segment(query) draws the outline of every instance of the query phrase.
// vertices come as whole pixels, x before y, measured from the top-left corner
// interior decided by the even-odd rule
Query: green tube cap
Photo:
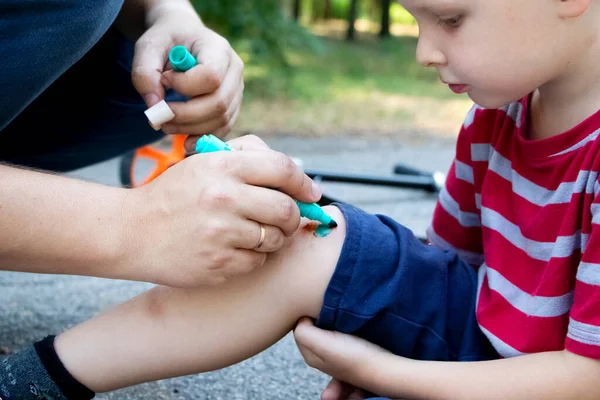
[[[221,151],[231,151],[233,150],[229,145],[213,135],[204,135],[197,141],[196,146],[196,152],[200,154],[205,153],[209,153]]]
[[[169,59],[175,70],[180,72],[184,72],[196,66],[197,62],[194,56],[183,46],[176,46],[169,52]]]

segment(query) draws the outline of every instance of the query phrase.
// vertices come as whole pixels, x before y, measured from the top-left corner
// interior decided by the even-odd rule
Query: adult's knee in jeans
[[[85,55],[102,37],[114,22],[123,4],[123,0],[74,0],[59,2],[51,8],[43,1],[3,0],[0,4],[1,23],[7,36],[0,49],[0,65],[4,73],[0,76],[0,86],[6,95],[0,102],[1,113],[0,118],[0,130],[4,129],[14,118],[61,75]]]
[[[90,0],[92,1],[75,2],[78,10],[76,18],[82,24],[80,25],[81,31],[78,40],[84,54],[96,44],[109,29],[116,19],[119,12],[123,4],[123,0]]]

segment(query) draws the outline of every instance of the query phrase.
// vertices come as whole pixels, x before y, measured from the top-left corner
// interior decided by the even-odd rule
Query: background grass
[[[407,34],[381,41],[370,31],[367,23],[363,23],[359,41],[351,43],[340,39],[345,28],[342,21],[329,21],[324,25],[315,24],[312,29],[317,34],[315,46],[294,49],[287,52],[289,69],[254,56],[244,41],[235,42],[235,47],[246,63],[246,81],[245,104],[236,132],[264,134],[283,133],[323,135],[328,134],[393,134],[407,129],[426,130],[430,133],[448,135],[456,132],[471,102],[465,97],[453,95],[446,86],[440,83],[435,70],[423,68],[414,60],[417,41],[415,28]]]

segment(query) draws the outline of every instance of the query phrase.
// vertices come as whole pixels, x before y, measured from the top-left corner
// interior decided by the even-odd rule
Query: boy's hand
[[[368,393],[349,384],[338,380],[333,377],[327,386],[323,391],[321,396],[321,400],[364,400],[373,396],[368,394]]]
[[[363,399],[364,392],[357,390],[349,384],[376,392],[379,380],[378,371],[385,367],[390,353],[380,347],[357,337],[332,331],[321,330],[315,326],[309,318],[304,318],[298,324],[294,332],[295,339],[301,353],[308,365],[321,371],[341,381],[349,383],[343,385],[339,382],[333,381],[324,392],[323,400]]]
[[[230,131],[239,115],[244,90],[243,71],[243,62],[226,40],[211,30],[205,27],[193,8],[186,2],[160,2],[148,11],[146,18],[149,28],[140,38],[136,44],[132,76],[133,84],[144,99],[149,108],[165,97],[165,87],[173,88],[179,93],[192,98],[186,103],[169,103],[177,118],[162,126],[163,131],[168,134],[201,135],[211,133],[222,138]],[[168,54],[175,45],[185,46],[197,59],[199,65],[186,72],[174,72],[168,61]]]

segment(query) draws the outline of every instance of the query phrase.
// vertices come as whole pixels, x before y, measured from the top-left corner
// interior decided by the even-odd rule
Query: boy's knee
[[[301,315],[317,318],[321,311],[324,295],[338,262],[346,236],[346,221],[341,211],[336,206],[325,206],[323,210],[339,224],[336,228],[330,230],[324,229],[314,222],[303,221],[294,236],[288,238],[282,248],[269,256],[268,263],[288,270],[284,274],[286,282],[281,282],[282,285],[289,285],[290,293],[295,293],[295,303]]]

